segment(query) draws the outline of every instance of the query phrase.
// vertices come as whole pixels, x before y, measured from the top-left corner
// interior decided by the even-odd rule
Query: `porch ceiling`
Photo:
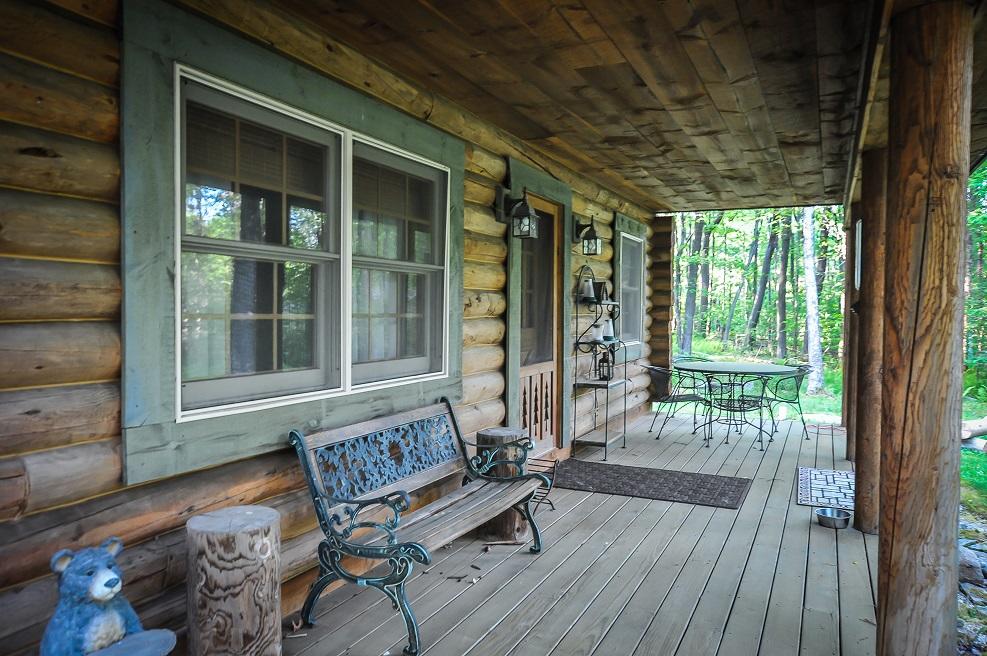
[[[667,209],[684,210],[840,203],[842,198],[850,149],[868,2],[785,0],[499,0],[475,3],[457,0],[283,0],[280,4],[332,36],[447,97],[554,158],[601,183]]]

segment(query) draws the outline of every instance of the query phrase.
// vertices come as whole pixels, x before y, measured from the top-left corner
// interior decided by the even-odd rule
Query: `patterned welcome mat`
[[[553,487],[578,490],[734,509],[741,505],[751,484],[751,479],[611,464],[579,460],[571,458],[558,463]]]
[[[836,508],[854,511],[854,499],[855,479],[853,471],[830,470],[805,467],[798,467],[798,504],[807,506]]]

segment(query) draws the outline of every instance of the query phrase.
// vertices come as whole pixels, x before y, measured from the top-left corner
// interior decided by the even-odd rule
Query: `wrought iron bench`
[[[314,502],[317,519],[326,537],[318,547],[319,574],[303,605],[302,620],[311,627],[317,600],[328,585],[337,579],[377,588],[390,598],[405,620],[409,642],[403,653],[413,656],[419,653],[419,629],[405,592],[405,583],[412,573],[414,563],[430,564],[431,552],[512,508],[529,521],[533,536],[532,554],[541,551],[541,537],[530,504],[552,487],[547,474],[526,471],[527,456],[533,445],[529,439],[510,441],[492,448],[485,446],[474,456],[466,448],[479,446],[463,438],[448,399],[439,404],[350,426],[306,435],[293,429],[289,440],[298,453]],[[463,475],[463,487],[407,515],[411,500],[407,492],[454,475]],[[383,561],[384,573],[372,571],[364,576],[351,572],[342,560],[348,557]]]

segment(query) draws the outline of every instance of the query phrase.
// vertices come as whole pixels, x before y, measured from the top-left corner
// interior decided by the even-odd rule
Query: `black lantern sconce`
[[[498,186],[495,207],[495,214],[497,221],[510,225],[512,237],[523,239],[534,239],[538,237],[538,216],[528,203],[525,189],[520,198],[510,198],[508,189]]]
[[[575,228],[573,234],[573,242],[577,243],[581,241],[583,255],[592,256],[597,256],[603,254],[603,244],[602,240],[596,233],[594,223],[592,219],[588,225],[582,224],[575,218]]]

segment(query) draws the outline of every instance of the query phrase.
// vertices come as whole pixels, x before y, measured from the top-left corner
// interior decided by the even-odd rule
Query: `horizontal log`
[[[581,255],[573,255],[571,259],[573,275],[577,275],[580,268],[584,265],[588,265],[593,271],[597,281],[604,279],[611,280],[613,275],[613,270],[610,262],[603,262]]]
[[[503,340],[505,332],[505,324],[503,320],[495,318],[474,318],[463,321],[463,346],[467,347],[482,344],[500,344]]]
[[[480,403],[456,406],[455,410],[457,419],[464,435],[472,434],[481,429],[501,425],[506,415],[506,407],[502,398],[486,400]]]
[[[111,536],[118,536],[127,544],[135,544],[183,525],[192,515],[227,506],[249,504],[301,488],[303,480],[296,456],[286,450],[149,484],[128,488],[79,503],[33,514],[6,525],[0,533],[0,550],[5,555],[0,561],[0,589],[48,573],[48,562],[52,554],[60,548],[76,549],[101,542]]]
[[[464,318],[485,317],[492,317],[499,316],[505,313],[506,309],[506,299],[503,293],[499,292],[483,291],[478,291],[466,289],[464,292]]]
[[[6,51],[43,63],[53,68],[111,86],[118,85],[120,50],[119,40],[112,31],[70,18],[39,3],[28,0],[7,0],[0,4],[0,40]]]
[[[463,396],[463,404],[472,404],[502,397],[504,390],[505,381],[503,373],[496,371],[488,371],[469,375],[464,375],[462,380]]]
[[[0,521],[16,517],[23,513],[25,501],[28,495],[28,481],[24,467],[23,459],[2,459],[0,463]]]
[[[95,384],[0,392],[0,457],[30,451],[70,445],[74,443],[120,435],[120,401],[119,386],[114,383],[99,383]]]
[[[119,134],[119,116],[118,95],[115,89],[12,56],[0,54],[0,90],[5,100],[0,105],[0,119],[105,143],[117,142]]]
[[[465,289],[497,291],[504,289],[507,275],[504,264],[499,264],[465,261],[463,269],[463,285]]]
[[[0,185],[112,202],[119,202],[120,161],[117,147],[0,121]]]
[[[119,23],[119,11],[120,5],[119,0],[48,0],[49,2],[62,8],[69,12],[74,13],[96,22],[115,28]]]
[[[13,321],[81,319],[107,319],[120,317],[121,284],[118,266],[112,265],[86,264],[0,257],[0,320]]]
[[[487,206],[483,206],[471,203],[466,203],[464,207],[464,226],[465,230],[479,234],[495,237],[504,238],[507,231],[507,224],[496,221],[492,207]]]
[[[576,417],[575,426],[576,435],[580,436],[592,432],[595,428],[596,424],[592,412],[588,412]],[[649,395],[647,391],[641,390],[630,392],[627,399],[627,406],[629,410],[647,401]],[[609,411],[607,414],[609,421],[619,417],[624,412],[623,400],[622,396],[616,403],[612,395]],[[603,415],[602,406],[598,421],[602,427]]]
[[[592,219],[599,224],[610,225],[614,220],[614,213],[613,209],[607,207],[578,193],[572,194],[572,212],[588,219]]]
[[[493,237],[467,231],[464,235],[464,260],[500,264],[507,259],[507,244],[503,238]]]
[[[464,180],[464,199],[466,202],[473,203],[483,206],[491,206],[495,203],[496,192],[494,183],[488,180],[467,174]]]
[[[495,183],[501,183],[505,180],[507,172],[507,163],[506,159],[474,144],[466,144],[466,171],[489,179]]]
[[[21,461],[26,482],[24,496],[17,505],[20,510],[15,516],[26,513],[30,513],[94,496],[120,487],[122,480],[122,460],[120,437],[72,445],[61,448],[32,452],[7,458]],[[10,470],[1,464],[0,470]]]
[[[120,225],[118,208],[109,204],[6,189],[0,189],[0,253],[4,254],[46,258],[113,263],[119,262],[120,242]]]
[[[505,359],[505,351],[503,345],[480,345],[468,347],[463,349],[462,358],[463,375],[467,375],[485,371],[498,371],[503,367]]]
[[[75,323],[50,323],[0,324],[0,389],[101,381],[119,378],[121,358],[119,325],[107,322],[79,322]]]

